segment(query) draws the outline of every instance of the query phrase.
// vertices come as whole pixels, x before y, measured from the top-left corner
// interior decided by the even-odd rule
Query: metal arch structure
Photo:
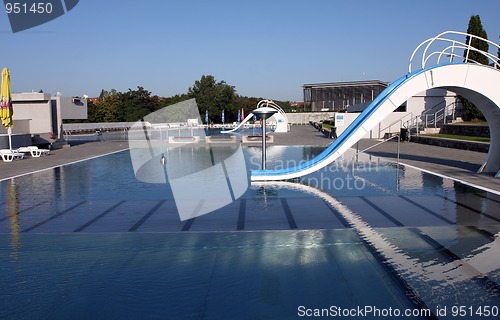
[[[276,170],[252,170],[251,175],[251,181],[270,181],[291,179],[311,173],[324,167],[339,157],[388,115],[411,97],[428,89],[441,88],[458,93],[473,102],[480,110],[487,120],[490,130],[490,148],[485,162],[481,167],[480,172],[494,173],[496,177],[500,177],[500,92],[497,87],[500,82],[500,71],[497,57],[455,40],[444,37],[448,35],[468,35],[460,32],[447,31],[420,44],[411,56],[409,67],[409,73],[389,85],[355,120],[337,139],[318,156],[298,166]],[[482,65],[468,59],[469,53],[474,50],[481,53],[490,59],[492,65]],[[421,69],[412,70],[412,63],[419,49],[423,49]],[[430,48],[438,43],[442,44],[443,49],[431,52]],[[444,62],[440,59],[450,56],[450,61]],[[499,49],[499,45],[482,38]],[[462,58],[462,62],[453,62],[458,57]],[[458,50],[464,50],[464,55],[459,55]],[[430,64],[435,57],[435,64]]]
[[[257,108],[266,107],[270,107],[278,111],[277,113],[273,115],[274,116],[269,119],[275,119],[275,123],[270,122],[270,124],[275,126],[274,132],[288,132],[290,129],[289,123],[285,112],[282,108],[271,100],[262,100],[257,104]]]
[[[432,38],[430,38],[424,41],[415,49],[410,58],[410,62],[408,68],[408,73],[411,73],[416,70],[421,69],[425,69],[429,64],[437,65],[448,62],[453,63],[457,58],[471,63],[481,64],[473,60],[469,59],[470,52],[473,51],[480,53],[486,57],[491,62],[491,66],[496,69],[500,69],[500,64],[497,57],[490,53],[474,48],[470,44],[474,38],[485,42],[497,48],[500,48],[499,44],[483,38],[462,32],[452,31],[445,31]],[[419,69],[413,68],[413,63],[419,52],[421,55],[421,63]],[[465,44],[458,39],[455,39],[459,37],[469,37],[469,43]],[[457,50],[460,54],[461,50],[464,54],[458,55]],[[450,58],[446,60],[442,57]],[[435,59],[434,64],[431,59]]]
[[[275,119],[275,123],[270,124],[275,126],[274,132],[286,132],[290,131],[290,127],[285,111],[278,105],[271,100],[263,100],[259,101],[256,108],[266,107],[270,107],[278,111],[273,117],[270,117]],[[234,132],[244,125],[244,124],[249,121],[254,117],[253,113],[249,113],[245,119],[236,127],[230,130],[224,130],[220,133],[230,133]]]

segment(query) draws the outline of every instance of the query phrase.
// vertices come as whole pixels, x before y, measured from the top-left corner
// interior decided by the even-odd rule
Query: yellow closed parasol
[[[1,88],[0,105],[1,109],[0,116],[1,114],[2,125],[8,129],[9,141],[9,147],[12,151],[12,143],[11,139],[13,123],[12,117],[13,113],[11,97],[10,78],[10,73],[8,68],[4,68],[2,71],[2,81]]]

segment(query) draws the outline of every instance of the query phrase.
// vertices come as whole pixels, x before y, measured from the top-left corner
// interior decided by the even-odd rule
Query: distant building
[[[354,82],[342,82],[307,84],[303,84],[304,94],[304,109],[312,112],[308,118],[310,122],[314,114],[323,119],[343,119],[335,123],[338,136],[342,133],[388,85],[388,83],[377,81],[356,81]],[[420,128],[426,128],[425,132],[433,132],[439,130],[439,126],[447,122],[460,121],[460,117],[463,107],[456,93],[441,89],[430,89],[415,95],[403,103],[366,134],[365,138],[372,138],[381,139],[399,132],[402,127],[407,128],[411,127],[420,132]],[[417,128],[416,123],[421,123]]]
[[[30,93],[12,93],[13,117],[13,134],[12,141],[14,147],[35,144],[48,144],[58,139],[62,138],[62,121],[66,119],[87,119],[87,99],[79,97],[63,97],[59,95],[53,97],[48,93],[36,92]],[[8,147],[8,141],[5,136],[4,127],[0,128],[0,146],[3,148]]]
[[[305,109],[311,111],[344,111],[350,106],[370,102],[388,86],[388,83],[377,80],[373,80],[371,81],[334,82],[329,83],[304,84],[303,87]]]

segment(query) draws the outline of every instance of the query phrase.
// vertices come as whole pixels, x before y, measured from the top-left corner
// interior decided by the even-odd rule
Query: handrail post
[[[448,113],[448,105],[445,107],[444,114],[443,124],[446,124],[447,120],[446,117],[447,119]]]

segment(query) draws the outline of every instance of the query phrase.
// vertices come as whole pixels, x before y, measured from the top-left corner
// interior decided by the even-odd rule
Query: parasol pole
[[[9,146],[10,151],[12,151],[12,127],[9,126],[8,128],[8,132]]]

